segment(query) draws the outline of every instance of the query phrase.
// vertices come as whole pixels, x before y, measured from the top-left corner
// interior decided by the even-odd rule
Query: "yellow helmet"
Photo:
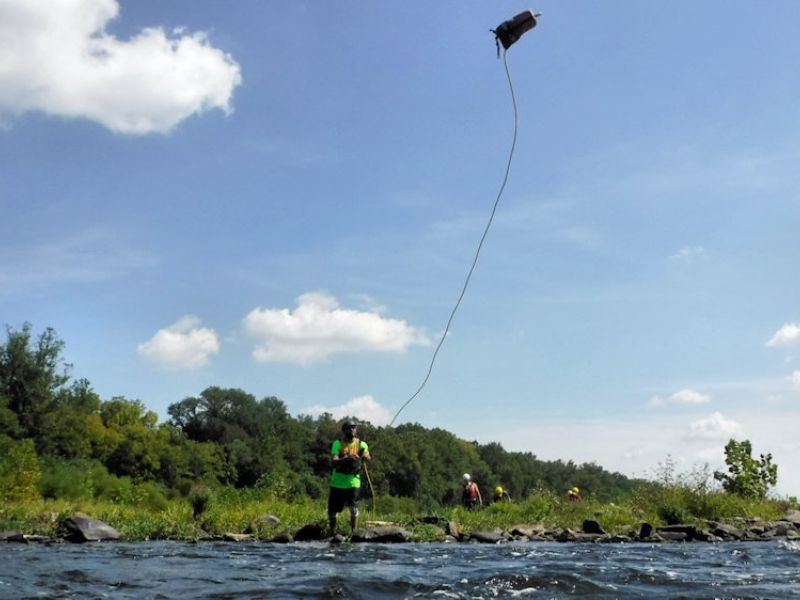
[[[497,486],[495,489],[495,493],[498,495],[502,495],[503,494],[503,490],[502,486]]]
[[[579,489],[578,487],[574,487],[569,490],[576,494],[579,493]]]

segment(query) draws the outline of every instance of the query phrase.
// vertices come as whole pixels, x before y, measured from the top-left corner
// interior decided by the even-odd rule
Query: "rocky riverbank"
[[[769,541],[778,538],[800,541],[800,511],[792,510],[778,521],[766,521],[756,518],[737,518],[699,524],[678,524],[658,526],[643,522],[638,530],[620,534],[607,532],[599,521],[586,519],[580,530],[568,528],[546,528],[540,525],[521,524],[507,529],[495,529],[483,531],[464,531],[456,522],[438,517],[423,517],[417,521],[421,531],[384,522],[372,523],[368,527],[357,529],[349,539],[339,535],[328,537],[324,528],[317,524],[306,525],[293,532],[283,531],[272,536],[233,532],[216,535],[200,533],[190,541],[229,541],[233,542],[258,541],[277,543],[328,541],[334,544],[346,542],[403,543],[425,541],[440,541],[458,543],[500,543],[518,541],[588,542],[593,543],[636,543],[755,541]],[[60,535],[45,535],[12,530],[0,532],[0,541],[26,543],[30,542],[49,543],[107,541],[123,540],[123,536],[113,526],[79,513],[61,520]],[[263,515],[263,521],[277,528],[281,521],[272,515]]]

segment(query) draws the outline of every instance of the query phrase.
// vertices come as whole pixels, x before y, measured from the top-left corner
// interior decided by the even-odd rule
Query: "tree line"
[[[159,486],[174,493],[186,494],[193,485],[271,488],[285,496],[318,498],[326,494],[330,472],[329,447],[340,432],[340,424],[329,414],[291,416],[284,402],[274,396],[259,399],[240,389],[209,387],[197,395],[179,400],[168,407],[169,420],[162,423],[140,400],[116,397],[103,401],[85,379],[72,380],[62,355],[64,343],[51,327],[35,337],[28,322],[19,331],[7,326],[7,340],[0,349],[0,462],[37,463],[45,471],[76,462],[114,477]],[[629,494],[638,482],[592,463],[578,464],[568,461],[542,461],[530,452],[508,452],[497,442],[485,444],[464,440],[445,430],[412,423],[386,428],[362,421],[358,435],[369,443],[374,459],[369,467],[369,486],[364,486],[364,493],[382,498],[411,499],[421,510],[456,503],[460,496],[459,481],[462,473],[470,473],[484,491],[499,485],[519,500],[536,491],[549,490],[560,495],[573,486],[600,500],[611,500]],[[44,486],[43,495],[58,495],[54,486]]]

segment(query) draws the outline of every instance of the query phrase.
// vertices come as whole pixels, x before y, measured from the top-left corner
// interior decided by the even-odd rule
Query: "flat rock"
[[[353,532],[351,538],[351,542],[357,543],[364,542],[387,543],[401,543],[410,542],[412,538],[411,533],[404,529],[398,526],[382,526],[371,528],[360,528]]]

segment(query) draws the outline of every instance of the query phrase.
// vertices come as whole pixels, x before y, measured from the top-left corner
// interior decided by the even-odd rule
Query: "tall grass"
[[[110,498],[87,493],[84,497],[61,499],[50,498],[6,503],[0,509],[0,530],[15,530],[46,535],[58,535],[61,520],[78,511],[101,520],[118,529],[127,540],[173,539],[189,540],[228,533],[249,533],[260,539],[270,539],[279,534],[292,533],[308,524],[327,525],[326,498],[288,500],[277,490],[266,488],[243,489],[207,488],[202,510],[198,512],[190,497],[176,496],[168,498],[144,484],[132,484],[129,493]],[[585,519],[595,519],[607,532],[625,534],[638,530],[643,521],[656,526],[677,522],[705,525],[709,522],[737,518],[779,519],[788,509],[796,507],[796,499],[771,499],[751,500],[721,491],[689,486],[684,482],[667,485],[654,483],[640,486],[629,499],[615,503],[595,501],[591,496],[578,503],[545,490],[539,491],[520,501],[498,503],[473,511],[451,506],[420,512],[412,499],[387,497],[365,500],[361,506],[361,525],[367,525],[371,521],[391,522],[409,529],[420,540],[442,539],[444,534],[439,526],[421,523],[420,517],[430,515],[456,523],[462,532],[499,529],[507,530],[519,525],[536,525],[546,529],[567,528],[580,530]],[[342,533],[349,533],[349,517],[344,511],[338,529]]]

